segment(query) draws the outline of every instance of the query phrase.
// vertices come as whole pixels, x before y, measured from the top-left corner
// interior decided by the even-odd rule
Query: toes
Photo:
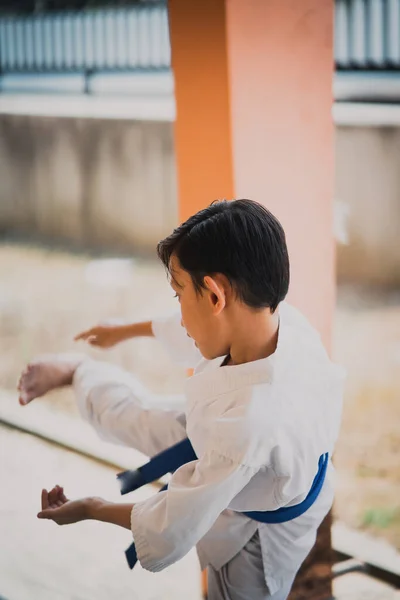
[[[31,364],[28,364],[22,372],[20,377],[20,381],[24,380],[27,376],[28,378],[30,374],[31,375],[32,371],[34,371],[35,365]]]
[[[20,390],[19,401],[20,405],[24,406],[25,405],[31,402],[36,396],[33,389],[31,388],[25,389],[27,388],[22,387]]]
[[[27,377],[27,373],[25,372],[23,372],[18,380],[17,389],[20,390],[27,386],[26,385]]]
[[[23,387],[25,379],[26,379],[27,371],[27,369],[24,369],[21,374],[18,381],[17,388],[19,390]]]
[[[34,372],[33,367],[34,366],[29,365],[28,366],[22,373],[19,379],[18,384],[18,389],[22,389],[27,387],[29,384],[32,378]]]
[[[25,391],[21,391],[19,397],[19,402],[21,406],[27,405],[29,401],[28,399],[28,395]]]

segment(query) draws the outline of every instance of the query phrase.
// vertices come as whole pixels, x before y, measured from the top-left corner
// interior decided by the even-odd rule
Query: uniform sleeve
[[[152,321],[152,327],[154,336],[163,346],[171,357],[176,363],[188,368],[194,368],[203,358],[200,352],[196,347],[194,342],[187,334],[186,330],[181,324],[181,314],[178,312],[163,318],[156,319]]]
[[[73,385],[81,416],[91,424],[102,439],[134,448],[148,456],[152,456],[184,439],[186,435],[186,420],[184,412],[184,396],[164,396],[151,394],[134,376],[114,365],[92,360],[87,360],[79,366],[74,377]]]
[[[223,510],[227,508],[232,500],[254,476],[255,470],[248,466],[240,465],[214,451],[209,451],[200,460],[185,464],[175,472],[171,479],[168,490],[157,494],[146,501],[135,504],[131,514],[131,527],[138,557],[143,568],[153,572],[161,571],[187,554],[209,530]]]

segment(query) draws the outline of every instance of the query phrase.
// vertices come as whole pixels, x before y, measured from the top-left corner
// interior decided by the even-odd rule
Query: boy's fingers
[[[47,509],[41,511],[37,514],[37,518],[42,519],[52,519],[54,515],[53,509]]]
[[[57,495],[57,497],[55,502],[56,506],[61,507],[64,503],[61,498],[62,489],[60,486],[56,485]]]
[[[97,327],[96,327],[85,331],[79,334],[74,337],[74,341],[81,341],[79,340],[87,341],[91,344],[91,338],[95,338],[100,334],[102,333],[101,328]]]
[[[64,488],[61,486],[57,485],[55,486],[57,489],[57,506],[63,506],[68,500],[64,493]]]
[[[47,490],[43,489],[42,492],[41,498],[41,502],[42,510],[46,510],[49,506],[49,503]]]
[[[55,487],[49,492],[48,497],[48,501],[49,505],[51,505],[55,504],[58,500],[58,489],[59,488]]]
[[[65,488],[61,487],[59,489],[59,499],[64,503],[68,502],[68,498],[67,498],[64,493],[64,489]]]
[[[86,330],[85,330],[77,335],[75,339],[86,339],[92,335],[96,335],[99,331],[99,326],[95,326],[97,327],[91,327],[90,329]]]
[[[74,338],[75,341],[84,340],[90,335],[91,331],[92,330],[87,330],[89,331],[80,332],[82,333],[77,334]]]

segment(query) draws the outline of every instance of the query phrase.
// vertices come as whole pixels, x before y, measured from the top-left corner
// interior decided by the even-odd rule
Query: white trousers
[[[290,592],[294,580],[295,574],[280,590],[273,594],[270,593],[266,584],[265,580],[261,550],[258,532],[256,533],[239,553],[218,571],[209,566],[208,569],[208,600],[286,600]]]

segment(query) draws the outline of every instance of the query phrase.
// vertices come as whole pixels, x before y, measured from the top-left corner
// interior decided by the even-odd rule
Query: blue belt
[[[119,473],[117,477],[120,483],[121,494],[126,494],[152,482],[156,481],[168,473],[172,473],[184,464],[198,459],[188,437],[177,444],[153,457],[149,462],[136,470]],[[319,458],[318,471],[315,477],[310,491],[305,499],[299,504],[288,507],[283,507],[273,511],[254,511],[241,513],[252,519],[264,523],[276,524],[286,522],[294,519],[305,513],[315,502],[323,486],[329,462],[329,456],[327,452]],[[138,560],[134,543],[126,550],[126,557],[131,570]],[[163,491],[168,487],[164,486]]]

